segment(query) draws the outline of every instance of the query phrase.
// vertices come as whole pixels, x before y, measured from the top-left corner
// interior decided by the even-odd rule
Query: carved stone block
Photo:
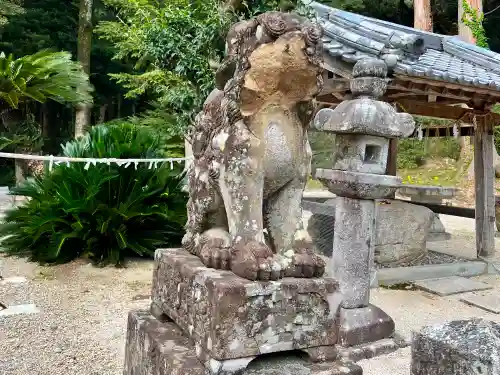
[[[341,299],[336,281],[327,278],[313,279],[302,279],[286,278],[279,281],[258,282],[240,278],[231,272],[205,268],[199,258],[181,249],[169,249],[156,251],[153,283],[152,302],[177,324],[194,341],[198,354],[217,360],[224,360],[255,356],[267,353],[335,345],[338,339],[336,318]]]
[[[145,311],[132,311],[129,315],[128,320],[124,375],[291,375],[362,375],[362,367],[348,360],[342,359],[332,362],[314,363],[293,354],[258,358],[251,357],[224,361],[212,360],[205,364],[200,361],[192,343],[174,322],[161,322]]]
[[[385,138],[354,134],[339,134],[336,135],[332,169],[339,170],[346,170],[355,172],[379,174],[384,174],[386,170],[387,164],[389,144],[389,140]]]
[[[315,172],[315,178],[320,180],[328,189],[331,192],[339,196],[343,196],[352,198],[369,199],[381,199],[391,197],[401,185],[401,178],[396,176],[374,174],[328,169],[318,169]]]
[[[351,309],[341,308],[340,313],[340,319],[339,344],[345,346],[355,346],[363,344],[370,343],[389,338],[393,336],[395,332],[395,324],[391,317],[378,307],[371,304],[365,307]]]
[[[124,371],[123,375],[159,375],[162,368],[162,374],[191,375],[205,375],[205,370],[201,363],[197,357],[194,348],[192,348],[187,337],[182,335],[182,333],[174,323],[170,322],[161,322],[146,312],[142,311],[133,311],[129,313],[127,330]]]

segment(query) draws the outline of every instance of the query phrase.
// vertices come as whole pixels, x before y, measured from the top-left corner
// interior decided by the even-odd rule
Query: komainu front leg
[[[305,182],[300,179],[294,179],[287,184],[274,195],[270,197],[266,205],[266,223],[272,244],[276,252],[285,262],[290,264],[286,271],[286,276],[310,278],[313,277],[321,277],[325,269],[325,263],[314,251],[312,243],[308,241],[303,228],[301,203]]]
[[[240,121],[234,127],[225,144],[225,157],[221,170],[219,184],[227,215],[229,230],[232,241],[231,270],[240,277],[252,280],[262,280],[277,279],[283,276],[284,267],[277,260],[272,251],[265,243],[263,228],[263,189],[264,185],[263,146],[259,139],[249,132],[244,123]]]

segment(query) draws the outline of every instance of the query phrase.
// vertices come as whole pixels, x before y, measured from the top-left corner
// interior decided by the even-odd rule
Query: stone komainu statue
[[[319,277],[324,273],[325,263],[315,253],[303,234],[301,200],[310,171],[312,154],[307,135],[307,127],[314,113],[312,100],[322,88],[321,45],[322,29],[298,16],[270,11],[251,20],[237,23],[229,31],[226,42],[227,56],[216,75],[216,88],[209,96],[188,133],[188,140],[192,147],[194,159],[188,170],[188,220],[182,246],[199,257],[207,267],[230,270],[239,276],[253,280],[274,280],[283,277]]]

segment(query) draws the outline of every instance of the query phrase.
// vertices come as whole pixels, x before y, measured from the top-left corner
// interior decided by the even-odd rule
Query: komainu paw
[[[231,270],[238,276],[251,280],[259,280],[263,281],[276,280],[283,277],[285,267],[279,259],[266,244],[255,241],[252,241],[245,244],[241,243],[234,245],[232,252],[231,263]]]
[[[293,252],[293,258],[292,265],[286,270],[286,276],[290,277],[303,278],[322,277],[325,271],[326,263],[319,255],[315,253],[313,245],[305,240],[295,241]]]

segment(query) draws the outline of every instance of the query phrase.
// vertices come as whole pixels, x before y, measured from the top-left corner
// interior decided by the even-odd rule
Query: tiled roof
[[[408,27],[359,15],[326,6],[315,1],[307,4],[315,10],[319,21],[324,30],[324,48],[329,55],[349,63],[354,63],[360,59],[368,57],[375,57],[385,60],[392,73],[417,77],[421,77],[465,85],[489,88],[500,91],[500,54],[476,46],[465,42],[454,36],[447,36],[421,31]]]

